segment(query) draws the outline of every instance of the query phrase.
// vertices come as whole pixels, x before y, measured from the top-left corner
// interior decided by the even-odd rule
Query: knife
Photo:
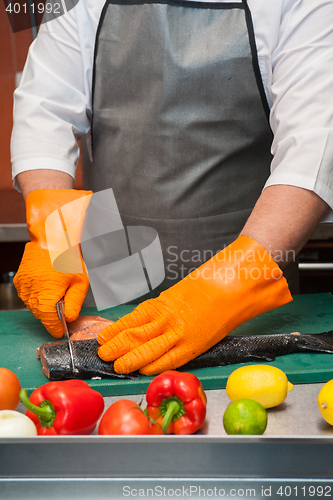
[[[63,325],[64,329],[64,333],[66,336],[68,341],[70,357],[71,359],[72,369],[73,373],[74,373],[78,372],[77,368],[75,368],[74,362],[73,351],[72,342],[70,338],[67,323],[65,319],[64,308],[64,303],[62,298],[61,300],[57,302],[56,307],[57,313],[59,318]]]

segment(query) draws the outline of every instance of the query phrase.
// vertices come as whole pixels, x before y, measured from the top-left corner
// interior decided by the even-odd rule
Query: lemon
[[[333,380],[331,380],[325,384],[320,391],[318,395],[318,406],[322,416],[330,425],[333,425]]]
[[[233,401],[243,398],[250,398],[260,403],[265,408],[270,408],[278,405],[284,401],[288,392],[294,387],[288,380],[284,372],[276,367],[269,365],[248,365],[239,368],[232,372],[227,381],[226,390],[228,396]]]
[[[251,399],[244,398],[233,402],[227,408],[223,417],[223,425],[227,434],[258,435],[263,434],[267,425],[267,414],[265,408],[259,403]]]

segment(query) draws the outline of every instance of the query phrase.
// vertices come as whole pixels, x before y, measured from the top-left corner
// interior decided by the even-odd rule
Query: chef
[[[244,321],[292,300],[286,277],[293,293],[297,292],[295,257],[333,203],[333,27],[332,22],[333,0],[294,0],[214,2],[177,0],[81,0],[72,10],[42,25],[30,50],[20,86],[15,93],[12,157],[14,186],[26,197],[27,219],[31,242],[27,244],[15,282],[20,297],[54,337],[62,336],[62,328],[56,313],[56,303],[64,295],[66,321],[73,321],[78,315],[90,284],[84,264],[74,272],[60,272],[51,267],[44,222],[55,209],[82,198],[82,210],[72,214],[74,226],[82,224],[90,192],[72,190],[79,153],[77,140],[87,134],[92,161],[84,164],[84,187],[95,192],[112,187],[124,226],[148,226],[156,229],[162,245],[166,274],[163,283],[140,301],[139,307],[99,334],[99,355],[106,360],[115,360],[115,370],[124,374],[138,369],[147,376],[178,367],[207,350]],[[57,237],[56,223],[51,232]]]

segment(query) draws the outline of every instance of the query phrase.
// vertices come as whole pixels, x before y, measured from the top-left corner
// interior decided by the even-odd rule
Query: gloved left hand
[[[154,375],[166,370],[171,370],[183,365],[209,349],[242,323],[262,313],[285,304],[292,300],[287,283],[280,269],[263,247],[253,239],[242,236],[175,285],[160,294],[158,298],[148,300],[142,303],[133,311],[102,331],[97,338],[101,345],[97,354],[105,361],[114,361],[114,368],[117,373],[126,374],[137,370],[146,375]]]
[[[56,304],[63,297],[66,321],[74,321],[78,316],[89,286],[89,280],[78,244],[83,226],[86,210],[92,195],[92,191],[80,191],[72,189],[45,189],[31,192],[26,199],[26,218],[31,241],[26,244],[22,260],[14,280],[14,284],[20,297],[31,312],[40,320],[51,335],[56,338],[61,338],[64,333],[62,324],[57,315]],[[51,261],[51,252],[59,254],[57,263]]]

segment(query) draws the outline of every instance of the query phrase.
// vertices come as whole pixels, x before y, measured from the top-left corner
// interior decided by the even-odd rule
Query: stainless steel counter
[[[22,195],[13,189],[2,189],[0,192],[0,242],[8,242],[29,241],[29,236],[25,219],[25,207]]]
[[[0,242],[16,242],[20,241],[22,242],[26,242],[30,241],[30,239],[26,223],[18,223],[8,224],[2,223],[4,224],[0,224]]]
[[[285,401],[277,407],[273,408],[267,410],[268,416],[268,423],[264,436],[284,437],[288,436],[299,437],[333,436],[333,427],[324,421],[319,411],[317,404],[317,399],[320,389],[325,384],[306,384],[302,385],[295,385],[293,390],[289,392]],[[204,425],[198,433],[199,435],[216,436],[226,436],[222,422],[223,414],[227,407],[231,402],[227,395],[225,390],[206,390],[207,398],[207,417]],[[105,397],[106,408],[122,397]],[[131,399],[139,403],[142,399],[142,395],[125,397],[121,399]],[[141,406],[145,408],[145,400]]]
[[[278,406],[267,410],[268,416],[268,423],[264,436],[279,437],[307,437],[311,438],[319,436],[322,437],[333,437],[333,427],[324,421],[319,411],[317,403],[317,399],[320,389],[325,384],[303,384],[294,386],[293,390],[289,392],[284,402]],[[207,414],[205,422],[201,430],[195,435],[204,436],[216,436],[221,437],[227,435],[223,427],[222,419],[225,410],[231,402],[226,393],[225,389],[219,390],[210,390],[206,391],[207,399]],[[145,409],[145,398],[141,395],[134,395],[130,396],[125,396],[105,397],[105,410],[114,402],[120,399],[130,399],[139,404],[142,400],[142,408]],[[18,411],[25,412],[23,405],[21,403]],[[93,434],[97,436],[97,428]]]
[[[192,436],[103,436],[41,437],[21,439],[0,439],[0,499],[13,500],[46,499],[116,499],[140,496],[153,498],[178,496],[198,499],[204,496],[241,498],[249,496],[256,499],[268,496],[272,499],[291,498],[313,498],[333,496],[333,428],[323,420],[317,407],[317,397],[322,384],[296,385],[281,405],[268,411],[268,426],[263,436],[227,436],[222,425],[223,413],[230,402],[224,390],[207,391],[208,402],[206,422],[200,432]],[[105,398],[106,408],[120,397]],[[138,395],[129,397],[139,403],[143,396]]]

